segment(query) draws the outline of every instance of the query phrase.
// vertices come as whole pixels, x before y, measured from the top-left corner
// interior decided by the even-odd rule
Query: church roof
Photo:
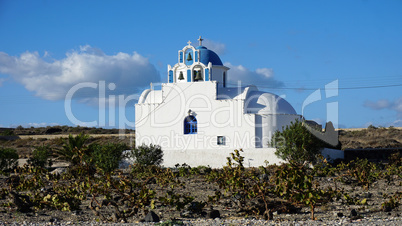
[[[259,91],[252,91],[248,93],[245,103],[245,113],[266,114],[284,114],[295,115],[297,114],[293,107],[284,99],[277,95],[271,93]]]
[[[210,63],[211,61],[212,65],[223,65],[222,61],[221,60],[217,54],[211,50],[208,49],[204,46],[200,46],[196,47],[200,52],[200,63],[201,61],[204,65],[208,65],[209,61]]]

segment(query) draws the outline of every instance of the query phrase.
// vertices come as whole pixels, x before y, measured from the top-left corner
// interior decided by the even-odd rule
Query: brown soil
[[[340,200],[336,200],[326,204],[317,206],[315,212],[315,217],[320,221],[338,221],[346,218],[348,221],[363,218],[380,218],[399,217],[402,213],[401,208],[396,208],[392,210],[386,210],[382,209],[382,203],[390,199],[383,196],[386,195],[391,196],[401,191],[402,178],[394,178],[391,184],[382,179],[373,183],[371,187],[367,190],[356,184],[348,184],[337,182],[337,187],[343,189],[353,198],[360,200],[366,199],[367,202],[363,205],[347,204]],[[0,198],[0,222],[11,222],[54,223],[67,222],[74,223],[95,222],[141,222],[144,218],[147,211],[152,209],[141,210],[136,214],[124,220],[115,216],[115,209],[111,206],[101,206],[97,212],[90,208],[90,195],[80,206],[80,210],[70,211],[64,211],[48,209],[33,210],[25,213],[17,211],[15,206],[9,207],[9,203],[13,203],[11,195]],[[248,212],[249,207],[241,205],[237,199],[229,196],[219,200],[216,204],[209,203],[198,212],[191,212],[191,204],[186,205],[184,209],[180,211],[173,207],[166,206],[156,201],[154,212],[159,216],[161,221],[166,221],[174,219],[178,220],[199,219],[206,219],[212,208],[218,210],[222,219],[242,219],[250,217],[259,219],[264,218],[260,215],[253,215]],[[178,194],[184,194],[194,197],[194,202],[206,202],[216,191],[220,191],[224,194],[224,189],[220,189],[217,184],[208,182],[203,175],[193,175],[186,177],[178,177],[177,180],[183,181],[184,186],[176,186],[175,191]],[[273,218],[271,222],[283,223],[284,222],[305,221],[310,219],[310,208],[301,206],[293,206],[297,208],[288,208],[293,205],[284,205],[283,200],[277,199],[271,199],[271,205],[273,214]],[[163,196],[169,188],[158,185],[153,181],[150,181],[147,186],[156,191],[157,196]],[[317,177],[316,179],[322,187],[334,186],[334,178],[330,177]],[[5,187],[9,186],[6,181],[8,177],[0,176],[0,186]],[[252,207],[257,207],[263,205],[257,200],[252,200]],[[100,196],[97,198],[100,204],[104,198]],[[124,209],[124,202],[119,204],[121,209]],[[357,215],[353,217],[353,211],[356,211]],[[117,204],[121,201],[116,198]],[[111,197],[117,197],[115,193]]]

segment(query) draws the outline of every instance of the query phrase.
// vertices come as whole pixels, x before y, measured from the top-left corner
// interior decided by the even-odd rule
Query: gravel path
[[[326,221],[318,220],[314,221],[310,220],[296,221],[284,221],[274,220],[270,221],[253,219],[218,219],[220,218],[212,219],[195,219],[180,221],[183,224],[171,224],[174,225],[194,225],[198,226],[233,225],[288,225],[296,226],[307,225],[364,225],[368,226],[375,225],[402,225],[402,217],[396,217],[380,218],[376,217],[353,220],[348,217],[343,217],[336,220],[330,220]],[[7,222],[0,222],[0,225],[20,226],[24,225],[28,225],[32,226],[41,225],[95,225],[93,226],[100,225],[122,226],[135,225],[156,225],[159,223],[148,223],[144,222],[132,223],[110,223],[88,222],[73,222],[58,222],[34,223],[24,222],[15,222],[11,223]]]

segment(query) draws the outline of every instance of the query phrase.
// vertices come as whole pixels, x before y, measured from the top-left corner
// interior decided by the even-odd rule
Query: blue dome
[[[210,61],[212,64],[213,65],[223,65],[221,60],[218,55],[214,52],[210,50],[203,46],[199,46],[195,48],[200,51],[200,62],[201,62],[207,66]]]

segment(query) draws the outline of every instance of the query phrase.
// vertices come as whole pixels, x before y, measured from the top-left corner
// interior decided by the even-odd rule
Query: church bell
[[[199,71],[194,71],[194,72],[196,75],[197,76],[193,79],[196,81],[203,80],[202,75],[201,77],[201,72]]]
[[[188,52],[187,61],[191,61],[192,59],[192,57],[190,53],[189,54]]]
[[[180,80],[184,80],[183,72],[180,72],[178,79]]]

